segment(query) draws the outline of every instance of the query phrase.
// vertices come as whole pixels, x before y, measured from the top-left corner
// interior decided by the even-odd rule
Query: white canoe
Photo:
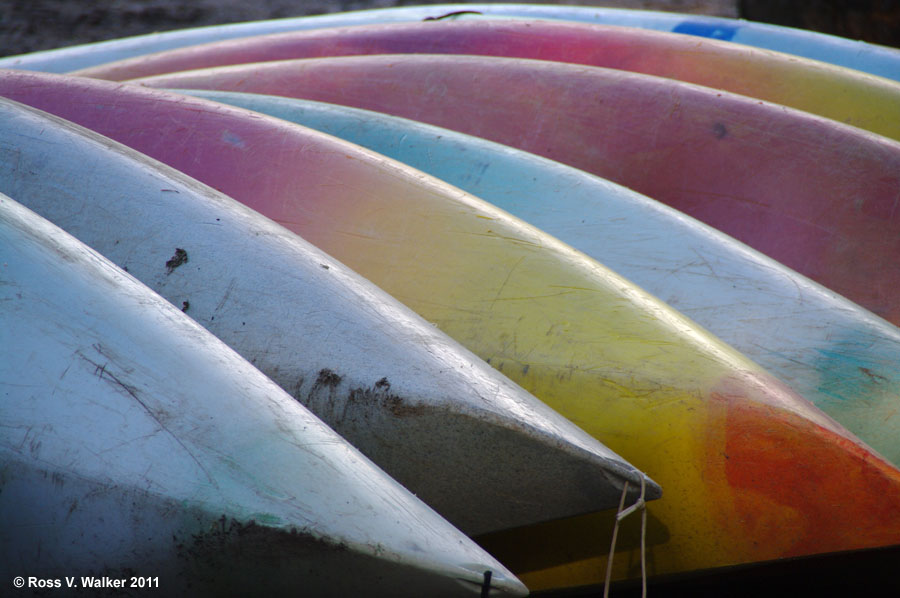
[[[228,344],[325,421],[381,467],[463,531],[473,535],[617,506],[625,480],[636,492],[642,474],[597,441],[372,284],[274,222],[177,171],[99,135],[47,114],[2,98],[0,102],[0,154],[16,157],[0,161],[0,190],[58,225],[137,277]],[[658,496],[659,488],[651,482],[650,496]]]
[[[466,596],[477,590],[489,569],[496,593],[524,596],[526,589],[498,563],[385,474],[238,355],[160,297],[60,229],[4,196],[0,200],[0,383],[3,426],[0,431],[0,577],[9,585],[14,577],[82,581],[82,576],[131,580],[132,576],[155,579],[163,595],[299,595]]]

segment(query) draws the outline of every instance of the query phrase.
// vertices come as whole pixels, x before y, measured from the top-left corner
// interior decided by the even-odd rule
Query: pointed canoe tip
[[[367,413],[367,417],[357,417],[357,429],[345,427],[338,431],[398,481],[466,534],[475,535],[613,508],[619,504],[624,481],[633,477],[636,499],[639,495],[641,474],[611,453],[591,450],[591,445],[516,422],[482,413],[466,413],[420,404],[404,411],[404,417],[398,417],[389,410]],[[645,489],[645,498],[660,496],[659,486],[651,480]],[[390,442],[372,443],[371,438],[395,438]]]
[[[474,594],[479,594],[483,597],[488,596],[495,598],[516,598],[528,596],[531,592],[518,578],[505,569],[488,568],[475,566],[467,567],[473,574],[471,578],[456,578],[460,585]]]
[[[645,486],[644,495],[645,500],[656,500],[662,498],[663,490],[661,486],[650,478],[643,474],[640,474],[643,478]]]

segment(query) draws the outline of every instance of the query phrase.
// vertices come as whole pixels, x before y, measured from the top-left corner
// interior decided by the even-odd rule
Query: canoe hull
[[[900,395],[900,332],[895,326],[715,230],[650,199],[583,172],[537,156],[444,129],[378,113],[329,104],[269,96],[193,90],[186,93],[268,114],[332,134],[413,166],[492,203],[586,253],[684,313],[784,381],[895,464],[900,462],[900,420],[894,416]]]
[[[682,211],[730,235],[894,323],[900,322],[900,304],[891,289],[900,285],[900,268],[893,258],[899,248],[900,212],[894,209],[900,180],[900,143],[815,116],[743,97],[670,80],[606,69],[540,61],[471,56],[397,55],[344,57],[275,62],[178,73],[138,80],[153,86],[243,91],[323,101],[383,112],[453,129],[525,150],[607,178]]]
[[[86,576],[99,585],[107,577],[131,591],[148,591],[156,588],[172,596],[247,596],[262,591],[275,596],[293,596],[299,591],[309,595],[338,597],[370,592],[372,582],[383,577],[386,568],[380,559],[346,550],[346,546],[302,532],[267,526],[261,520],[234,517],[184,505],[138,488],[89,480],[63,472],[36,468],[32,464],[8,459],[0,469],[5,480],[0,501],[0,526],[7,531],[2,540],[0,572],[10,578],[24,574],[30,580],[59,580],[62,586],[53,593],[83,595]],[[443,590],[414,566],[406,566],[394,573],[402,580],[385,589],[385,596],[412,589],[407,595],[437,591],[449,596],[469,596],[475,581],[446,583]],[[51,546],[78,546],[72,551],[47,550]],[[73,589],[69,590],[67,579],[72,577]],[[352,569],[355,579],[345,574]]]
[[[491,16],[569,20],[581,22],[634,27],[728,41],[793,54],[858,70],[883,77],[900,80],[900,54],[894,49],[807,31],[731,19],[662,12],[593,7],[519,4],[446,4],[420,7],[400,7],[205,27],[153,34],[10,57],[0,60],[0,67],[63,73],[125,58],[223,39],[227,39],[287,31],[379,23],[416,21],[444,16],[452,13],[476,11]]]
[[[313,145],[311,136],[296,125],[171,96],[158,91],[85,79],[11,73],[0,80],[5,95],[19,82],[18,96],[79,121],[185,170],[286,225],[374,281],[598,439],[619,452],[666,488],[665,495],[650,506],[660,523],[649,538],[653,574],[681,572],[775,558],[808,550],[823,552],[900,542],[900,474],[829,418],[737,352],[608,269],[544,233],[483,202],[384,158],[347,145]],[[816,458],[778,474],[797,489],[779,502],[765,482],[768,468],[794,444]],[[788,520],[796,512],[812,516],[795,520],[780,544],[754,543],[754,522]],[[534,589],[595,583],[603,567],[542,581]],[[847,491],[847,503],[823,516],[831,507],[810,490],[810,480]],[[518,549],[570,563],[569,555],[519,544]],[[631,577],[630,559],[617,559],[616,578]],[[848,488],[846,479],[865,469],[865,482]],[[761,445],[758,427],[765,413],[768,442]],[[745,494],[762,497],[748,505],[739,500]],[[770,452],[765,460],[752,453],[759,446]],[[191,129],[177,126],[188,119]]]
[[[142,280],[245,357],[407,487],[467,533],[482,533],[616,506],[624,480],[639,484],[639,472],[379,289],[328,256],[262,216],[167,167],[67,122],[3,100],[0,153],[16,157],[0,164],[0,189],[59,225]],[[523,476],[519,473],[540,462],[542,475]],[[489,464],[480,458],[486,451],[495,456]],[[510,494],[525,497],[510,504]]]
[[[663,77],[727,91],[802,110],[900,140],[900,83],[878,78],[828,64],[718,41],[644,30],[558,21],[488,20],[412,23],[334,28],[246,38],[185,48],[103,65],[74,73],[79,75],[119,81],[173,72],[265,61],[336,56],[386,54],[462,54],[537,59],[610,68]]]
[[[0,292],[2,329],[17,341],[3,344],[0,371],[5,393],[4,426],[0,441],[3,480],[0,551],[11,575],[31,576],[31,570],[58,576],[124,574],[131,567],[137,576],[167,576],[177,592],[183,583],[200,593],[213,594],[224,584],[239,583],[256,567],[278,573],[262,583],[279,592],[304,586],[296,572],[261,562],[272,554],[265,541],[276,540],[291,563],[310,573],[310,587],[324,595],[342,595],[329,588],[332,576],[348,576],[346,588],[392,596],[409,588],[404,578],[412,568],[418,590],[466,595],[458,580],[479,583],[484,569],[497,567],[497,589],[523,596],[525,588],[491,558],[386,475],[257,370],[161,298],[66,233],[2,195],[0,199],[0,243],[4,257]],[[221,577],[188,578],[184,569],[202,571],[218,548],[221,565],[247,550],[247,561],[225,569]]]

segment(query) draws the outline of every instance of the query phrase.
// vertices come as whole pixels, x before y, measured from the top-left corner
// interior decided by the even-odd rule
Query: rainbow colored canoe
[[[297,30],[391,22],[419,21],[424,19],[472,17],[474,12],[493,17],[541,18],[633,27],[721,40],[793,54],[858,70],[883,77],[900,80],[900,50],[803,30],[732,19],[663,12],[580,6],[517,4],[477,4],[473,3],[399,7],[221,25],[163,32],[8,57],[0,59],[0,67],[63,73],[135,56],[218,40]]]
[[[115,142],[43,112],[0,98],[0,190],[80,239],[147,284],[229,345],[455,526],[471,535],[615,507],[626,483],[638,488],[643,474],[375,286],[274,222],[172,169]],[[648,481],[651,497],[659,496],[659,487]],[[524,497],[511,504],[510,495]]]
[[[265,595],[280,596],[473,596],[491,570],[489,593],[523,597],[528,591],[509,571],[384,473],[255,368],[165,300],[65,232],[0,193],[0,335],[0,386],[4,424],[0,428],[0,573],[9,586],[17,575],[27,585],[5,594],[101,595],[128,592],[128,588],[87,589],[82,576],[129,581],[135,576],[152,585],[141,590],[179,596]],[[62,586],[36,586],[34,580],[57,580]]]
[[[505,210],[582,251],[685,314],[784,381],[895,464],[900,463],[900,329],[869,312],[727,236],[660,203],[576,169],[519,150],[438,127],[370,111],[310,101],[242,93],[193,90],[185,93],[257,111],[332,134],[427,172]]]
[[[671,78],[737,93],[796,108],[900,140],[900,83],[832,65],[715,40],[699,40],[693,37],[646,30],[559,21],[535,21],[512,19],[492,19],[449,22],[440,21],[319,29],[236,39],[184,48],[102,65],[73,73],[79,75],[118,81],[179,71],[264,61],[369,54],[467,54],[539,59],[612,68]]]
[[[5,72],[0,79],[0,94],[80,123],[180,169],[281,222],[387,290],[651,476],[665,488],[665,495],[650,505],[649,558],[652,573],[686,571],[793,556],[900,544],[900,472],[771,375],[667,306],[575,250],[478,199],[366,150],[263,115],[137,86],[25,72]],[[527,576],[534,589],[591,583],[600,579],[613,517],[609,512],[589,516],[578,524],[556,523],[497,555],[514,560],[523,553],[542,559],[544,571],[532,569]],[[623,540],[614,572],[617,578],[634,576],[635,543]],[[590,545],[590,554],[558,550],[559,538],[571,547]]]
[[[900,142],[782,106],[672,80],[609,69],[532,60],[473,56],[423,55],[380,55],[280,61],[191,71],[137,80],[151,86],[230,90],[312,99],[374,110],[442,126],[536,153],[609,179],[665,203],[727,233],[892,322],[900,323],[900,262],[893,259],[900,247],[900,212],[897,208],[900,185]]]

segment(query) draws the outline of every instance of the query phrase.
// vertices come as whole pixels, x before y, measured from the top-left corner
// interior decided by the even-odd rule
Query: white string
[[[641,561],[642,583],[642,598],[647,598],[647,580],[646,557],[646,539],[647,517],[647,510],[645,501],[644,501],[646,477],[642,475],[641,480],[641,489],[640,502],[643,503],[642,509],[641,538]]]
[[[645,498],[646,478],[642,474],[640,496],[634,504],[623,510],[625,498],[629,487],[628,482],[625,481],[615,521],[606,572],[603,598],[608,598],[615,549],[620,521],[638,509],[642,510],[641,537],[641,561],[642,583],[642,598],[647,598],[646,552],[646,530],[647,514]]]
[[[628,488],[628,482],[625,481],[618,509],[613,531],[609,555],[608,557],[604,589],[603,598],[608,598],[610,581],[613,562],[613,557],[616,543],[619,524],[618,514],[622,512]]]

